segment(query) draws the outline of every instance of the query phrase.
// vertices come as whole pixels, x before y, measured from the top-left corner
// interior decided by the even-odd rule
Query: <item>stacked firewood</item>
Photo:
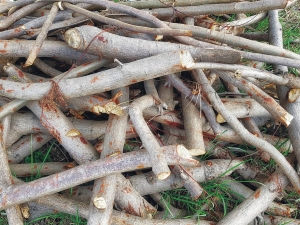
[[[290,219],[292,208],[272,201],[291,183],[294,191],[300,192],[300,179],[295,168],[300,159],[299,131],[300,127],[299,107],[300,79],[288,72],[288,68],[300,69],[300,55],[282,48],[282,30],[278,17],[279,10],[285,9],[297,1],[277,0],[241,1],[229,0],[154,0],[117,2],[105,0],[65,0],[58,2],[51,0],[19,0],[14,2],[2,1],[0,5],[0,53],[1,147],[0,208],[5,211],[10,225],[23,224],[24,217],[34,218],[44,212],[58,211],[87,218],[88,224],[229,224],[278,224],[283,221],[299,222]],[[200,184],[213,179],[230,181],[228,187],[244,198],[243,202],[218,221],[211,217],[184,219],[187,215],[185,210],[166,205],[159,192],[183,187],[190,193],[191,199],[196,200],[205,192]],[[259,180],[264,183],[254,191],[231,178],[230,174],[235,172],[245,179],[259,179],[260,173],[243,161],[242,155],[233,154],[225,147],[233,144],[251,145],[257,149],[253,155],[267,161],[273,159],[279,168],[266,179]],[[24,159],[55,138],[75,162],[22,163]],[[262,133],[259,128],[268,120],[286,127],[291,141]],[[269,34],[243,33],[268,15]],[[39,173],[43,177],[27,183],[17,178]],[[273,72],[263,69],[264,62],[273,65]],[[236,14],[235,20],[227,23],[227,14]],[[205,153],[209,159],[201,161],[199,157]],[[262,216],[263,212],[273,213],[274,217]],[[285,143],[279,149],[274,146],[280,141]],[[224,91],[216,93],[221,84]],[[223,18],[220,23],[215,20],[218,16]],[[93,187],[85,185],[93,180]],[[290,152],[287,158],[281,152]],[[212,147],[212,140],[219,142]],[[168,213],[170,218],[162,219]],[[70,187],[74,193],[70,196]]]

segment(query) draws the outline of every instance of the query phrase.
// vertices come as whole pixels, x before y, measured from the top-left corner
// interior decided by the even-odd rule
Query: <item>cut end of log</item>
[[[23,217],[27,219],[30,217],[29,206],[27,204],[24,204],[20,205],[21,212]]]
[[[105,199],[102,197],[96,197],[93,199],[93,203],[96,208],[101,209],[106,209],[107,207],[107,205]]]
[[[149,219],[153,219],[153,217],[152,213],[148,212],[150,213],[147,213],[145,218]]]
[[[294,117],[290,114],[288,113],[286,113],[285,116],[281,117],[280,116],[280,120],[287,128],[289,126]]]
[[[192,58],[191,54],[187,51],[184,50],[180,52],[180,59],[182,67],[188,69],[195,65],[194,59]]]
[[[79,137],[81,135],[79,131],[75,129],[71,129],[66,135],[68,137]]]
[[[156,35],[155,40],[158,41],[162,40],[163,39],[163,35]]]
[[[300,89],[291,89],[288,93],[288,101],[291,103],[296,101],[300,95]]]
[[[34,53],[30,53],[29,57],[28,58],[23,66],[23,68],[25,68],[31,66],[34,62],[34,61],[36,58],[36,54]]]
[[[196,148],[198,149],[190,149],[189,151],[192,157],[193,156],[198,156],[203,155],[207,152],[203,149],[202,149]]]
[[[192,157],[188,149],[187,149],[182,145],[178,145],[177,148],[177,153],[180,157],[184,158],[188,158],[191,159]]]
[[[161,172],[163,173],[159,173],[157,176],[158,181],[159,180],[163,180],[169,177],[171,173],[172,172]]]
[[[225,123],[226,121],[221,114],[218,114],[216,118],[216,121],[219,123]]]
[[[79,32],[78,32],[76,28],[72,28],[74,29],[70,29],[66,31],[64,36],[65,40],[69,46],[76,49],[80,48],[80,47],[82,44],[82,37]]]

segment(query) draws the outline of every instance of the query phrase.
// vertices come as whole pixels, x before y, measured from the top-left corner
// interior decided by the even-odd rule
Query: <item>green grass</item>
[[[39,169],[38,168],[38,173],[35,175],[32,174],[30,177],[25,177],[25,181],[28,182],[34,180],[35,180],[41,177],[40,171],[42,167],[45,162],[51,162],[53,161],[50,156],[50,153],[56,141],[55,142],[54,140],[48,149],[47,148],[46,155],[44,151],[39,151],[31,152],[31,155],[25,158],[24,163],[29,164],[38,163],[42,163]]]
[[[280,12],[279,17],[280,15],[280,22],[282,26],[283,32],[282,30],[283,38],[283,47],[291,51],[299,54],[300,52],[300,43],[293,43],[296,39],[300,40],[300,15],[299,10],[295,9],[297,10],[292,10],[284,11]],[[258,23],[254,26],[255,30],[260,32],[267,33],[268,31],[268,25],[269,21],[267,17],[265,19]],[[299,75],[299,71],[295,69],[291,68],[293,69],[289,69],[289,72],[297,76]],[[267,64],[265,66],[266,71],[267,70],[272,70],[272,66]],[[296,7],[298,6],[293,6]]]
[[[240,201],[232,197],[233,192],[229,189],[226,181],[217,182],[217,179],[200,184],[204,190],[204,191],[200,198],[196,200],[192,200],[189,193],[185,188],[181,188],[173,190],[166,191],[162,193],[164,199],[170,204],[180,209],[187,210],[189,216],[185,218],[190,218],[191,216],[196,217],[200,219],[205,217],[206,218],[217,220],[224,216],[240,203]]]
[[[44,224],[51,225],[82,225],[87,224],[87,220],[81,218],[77,215],[71,215],[58,212],[58,213],[46,215],[42,215],[39,217],[31,221],[27,221],[23,223],[26,225],[38,225],[43,219]],[[45,162],[53,162],[53,160],[50,155],[50,154],[53,149],[54,145],[56,145],[58,141],[53,141],[47,149],[43,148],[34,152],[30,152],[32,154],[24,159],[24,163],[30,164],[37,163],[42,163],[41,168]],[[24,182],[29,182],[37,179],[41,177],[41,175],[39,171],[36,175],[32,174],[31,176],[23,178]],[[1,216],[0,217],[0,225],[4,225],[8,224],[7,221],[5,214],[5,210],[0,212],[5,215]]]
[[[29,222],[26,222],[23,224],[28,225],[38,225],[41,220],[42,220],[48,225],[83,225],[87,224],[87,223],[86,219],[83,219],[81,218],[77,215],[71,215],[58,212],[59,213],[47,215],[41,216]]]

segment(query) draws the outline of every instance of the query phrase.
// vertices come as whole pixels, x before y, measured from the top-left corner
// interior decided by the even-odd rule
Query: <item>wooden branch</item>
[[[4,30],[5,29],[21,18],[40,8],[49,4],[50,3],[44,2],[36,2],[32,4],[25,3],[29,5],[27,5],[18,10],[9,16],[5,18],[6,19],[0,21],[0,30]]]
[[[288,178],[284,174],[281,169],[277,169],[275,173],[274,172],[268,181],[258,189],[249,197],[233,210],[222,219],[222,220],[217,223],[221,225],[230,224],[238,224],[242,222],[247,224],[252,221],[255,217],[265,210],[276,197],[283,191],[285,187],[288,183]]]
[[[246,39],[241,37],[235,36],[221,32],[210,30],[205,28],[192,26],[190,25],[185,25],[172,23],[168,25],[172,28],[180,29],[187,29],[192,31],[192,36],[199,37],[207,39],[212,39],[219,42],[228,44],[229,45],[236,47],[247,48],[245,49],[251,50],[255,52],[272,55],[277,56],[284,56],[287,58],[295,59],[299,60],[300,59],[300,55],[297,54],[290,51],[273,46],[263,43]],[[244,54],[241,55],[244,57]]]
[[[58,56],[75,60],[81,59],[81,62],[87,62],[89,61],[98,59],[98,57],[87,55],[82,56],[82,53],[76,51],[69,47],[66,43],[58,41],[45,41],[38,55],[38,57],[54,57]],[[33,48],[35,41],[27,40],[0,40],[1,57],[27,57],[31,49]]]
[[[7,151],[8,162],[11,163],[18,163],[22,162],[25,158],[40,148],[53,139],[53,136],[52,136],[48,134],[43,134],[37,133],[39,134],[28,135],[23,137],[13,144]]]
[[[284,9],[286,6],[288,1],[275,0],[271,1],[267,0],[259,0],[261,1],[249,2],[238,2],[219,4],[208,4],[197,6],[178,7],[172,8],[166,8],[152,9],[151,11],[152,15],[154,15],[159,18],[169,18],[173,16],[174,10],[182,14],[192,16],[202,15],[219,14],[227,14],[248,13],[252,13],[271,10],[274,9]]]
[[[132,152],[99,160],[72,168],[68,170],[27,183],[15,186],[11,186],[5,189],[0,197],[0,209],[6,209],[13,205],[29,201],[73,187],[86,182],[92,180],[115,173],[119,173],[138,169],[142,167],[147,168],[151,167],[150,158],[146,151],[140,150],[141,151]],[[195,166],[199,162],[185,156],[188,155],[188,151],[178,146],[169,146],[163,150],[163,154],[168,164],[173,165],[180,164],[178,165]]]
[[[152,170],[159,180],[163,180],[167,178],[171,173],[169,168],[166,163],[166,162],[162,156],[162,149],[149,128],[142,115],[143,110],[156,104],[156,100],[150,95],[146,95],[136,100],[130,105],[129,110],[129,115],[134,127],[142,141],[143,145],[150,155],[150,159],[152,164]]]
[[[205,154],[205,150],[203,138],[202,127],[201,112],[197,109],[195,105],[183,95],[181,95],[183,111],[184,121],[184,126],[186,134],[185,145],[190,152],[192,156],[197,156]]]
[[[297,137],[297,131],[300,127],[300,117],[298,112],[299,108],[298,103],[299,105],[300,100],[299,98],[290,104],[287,100],[286,102],[286,97],[290,91],[286,88],[281,86],[277,86],[278,94],[281,105],[290,113],[294,116],[293,123],[292,122],[290,129],[288,126],[288,131],[291,142],[293,146],[298,163],[300,162],[300,153],[299,149],[300,145],[299,139]],[[282,39],[282,29],[279,20],[278,12],[276,11],[270,11],[270,25],[269,23],[270,29],[270,43],[282,48],[283,44]],[[274,69],[278,70],[281,74],[284,74],[288,72],[288,68],[284,66],[280,65],[274,65]],[[299,170],[299,164],[298,166],[298,172]]]
[[[145,1],[140,2],[136,1],[132,2],[118,2],[119,4],[123,4],[128,6],[140,9],[149,8],[161,8],[170,7],[171,5],[176,7],[181,6],[194,6],[208,4],[212,4],[225,3],[234,2],[237,0],[203,0],[199,1],[187,0],[178,0],[175,2],[174,2],[171,0],[149,0],[144,2]]]
[[[32,65],[40,50],[44,40],[46,39],[48,32],[49,29],[59,9],[58,7],[58,3],[53,3],[52,7],[49,13],[45,22],[42,27],[41,32],[36,39],[35,45],[33,47],[30,51],[30,53],[24,65],[24,67],[30,66]]]
[[[227,183],[225,184],[229,186],[228,187],[232,192],[233,196],[234,196],[238,199],[242,200],[246,199],[251,196],[254,192],[254,191],[249,188],[241,183],[236,181],[233,179],[229,177],[225,177],[220,179],[220,182]],[[281,204],[274,201],[270,203],[265,212],[278,216],[290,217],[295,210],[294,208],[290,207],[287,205]]]
[[[99,179],[95,181],[93,190],[93,194],[90,202],[88,222],[90,224],[100,223],[101,224],[110,224],[111,218],[116,192],[117,178],[117,174],[113,174]],[[108,125],[105,136],[104,141],[104,146],[100,159],[104,159],[105,157],[109,157],[116,154],[122,154],[125,141],[128,115],[124,111],[122,115],[118,115],[110,114],[109,116]],[[119,98],[118,102],[129,102],[129,87],[123,87],[122,90],[124,95]]]
[[[207,95],[211,103],[218,112],[221,113],[228,123],[230,125],[238,132],[242,139],[256,147],[261,149],[269,154],[283,170],[290,180],[293,185],[296,189],[296,190],[300,190],[300,181],[298,176],[296,172],[292,166],[287,162],[284,156],[280,153],[270,144],[264,140],[256,137],[246,130],[240,123],[237,118],[231,115],[226,109],[215,92],[215,91],[210,85],[205,75],[202,71],[198,71],[198,75],[201,80],[201,86]]]
[[[4,141],[5,136],[8,134],[10,121],[10,116],[9,116],[5,118],[0,122],[1,128],[2,126],[0,137],[0,159],[1,157],[0,164],[0,168],[1,172],[0,181],[1,189],[6,188],[12,185],[13,184],[13,180],[11,172],[9,166],[8,162],[7,157]],[[6,209],[7,218],[9,223],[11,224],[22,225],[23,223],[23,217],[21,213],[20,205],[14,205]]]
[[[266,117],[270,118],[271,114],[263,107],[256,101],[254,99],[246,98],[221,98],[221,100],[226,108],[236,117],[238,118],[257,117]],[[219,113],[216,118],[217,122],[222,123],[226,122],[222,115]]]
[[[234,75],[226,72],[220,71],[215,71],[221,78],[232,84],[236,86],[240,89],[245,91],[247,94],[251,96],[265,108],[274,118],[275,119],[281,122],[287,127],[289,126],[293,118],[293,116],[291,115],[284,109],[271,97],[264,92],[256,86],[246,80],[242,78],[235,78]]]
[[[18,177],[34,176],[39,175],[41,176],[50,175],[64,171],[74,167],[78,165],[77,163],[73,162],[47,162],[45,163],[40,163],[20,164],[11,164],[9,165],[12,172],[14,174]]]
[[[106,58],[111,58],[113,57],[122,60],[131,61],[147,57],[165,52],[183,50],[188,50],[196,61],[212,62],[235,63],[240,60],[240,54],[230,50],[205,49],[192,46],[175,44],[171,43],[159,42],[137,39],[139,40],[115,35],[108,32],[92,26],[82,26],[70,29],[65,34],[65,39],[69,46],[80,51],[84,51],[90,54],[97,55]],[[117,51],[112,51],[112,47],[119,50]]]
[[[150,28],[138,26],[136,26],[124,23],[120,21],[106,17],[96,13],[86,10],[74,5],[67,3],[62,4],[67,8],[71,10],[103,23],[119,27],[134,32],[146,33],[151,34],[157,35],[174,36],[191,36],[191,31],[186,30],[161,28]]]
[[[89,75],[84,77],[62,80],[57,84],[62,94],[65,98],[89,95],[110,90],[141,81],[146,79],[150,79],[169,74],[182,71],[187,69],[194,65],[191,55],[186,51],[182,51],[178,52],[172,52],[164,53],[123,65],[124,66]],[[44,97],[48,93],[52,86],[52,82],[38,83],[34,83],[29,86],[26,84],[22,84],[5,80],[0,80],[0,85],[2,84],[3,89],[0,89],[0,95],[7,96],[14,98],[33,100],[38,100]],[[4,90],[12,90],[13,88],[14,92],[7,92]],[[82,86],[88,87],[83,89]],[[147,74],[147,78],[145,78],[145,74]]]

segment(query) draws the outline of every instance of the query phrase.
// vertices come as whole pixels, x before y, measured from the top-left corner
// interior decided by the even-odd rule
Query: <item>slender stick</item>
[[[3,31],[0,32],[0,39],[3,40],[7,40],[20,37],[20,36],[25,35],[26,35],[29,30],[32,29],[37,28],[42,26],[45,21],[47,17],[48,16],[44,16],[31,20],[24,24],[23,24],[17,28],[11,29],[7,29]],[[56,16],[53,21],[54,22],[62,20],[68,19],[72,16],[70,12],[71,11],[61,11],[63,12],[58,12]],[[0,10],[1,12],[1,8]]]
[[[262,79],[268,81],[268,82],[280,85],[284,85],[291,88],[299,88],[299,78],[292,75],[286,75],[286,73],[282,76],[277,76],[271,73],[266,71],[262,71],[258,69],[251,68],[246,66],[238,65],[231,65],[212,63],[196,63],[194,67],[192,68],[199,69],[214,69],[230,71],[235,71],[237,79],[241,77]]]
[[[172,74],[167,76],[166,76],[168,80],[171,84],[173,86],[177,89],[185,96],[189,98],[195,104],[199,105],[201,109],[202,109],[213,130],[216,135],[220,134],[221,132],[220,126],[216,121],[215,115],[213,109],[204,101],[197,95],[193,95],[191,90],[174,74]]]
[[[10,130],[11,134],[8,136],[5,144],[8,146],[12,145],[15,142],[22,136],[34,133],[34,134],[41,133],[49,135],[50,134],[47,129],[43,126],[38,118],[34,114],[30,113],[15,113],[11,116],[13,117]],[[94,140],[98,138],[105,133],[105,130],[107,125],[107,121],[103,121],[85,120],[73,118],[68,118],[71,122],[81,134],[89,140]],[[75,131],[72,135],[76,135]],[[129,127],[127,131],[128,132],[130,131]]]
[[[197,156],[205,154],[205,150],[203,138],[202,127],[201,112],[197,109],[195,105],[183,95],[181,95],[183,112],[184,120],[184,126],[186,134],[185,137],[185,145],[190,152],[192,156]]]
[[[238,199],[243,200],[249,197],[253,194],[254,191],[249,188],[241,183],[229,177],[223,177],[225,178],[221,178],[219,182],[221,182],[227,186],[231,191],[233,196],[237,198]],[[295,210],[295,209],[287,205],[281,204],[274,201],[269,205],[265,212],[269,213],[273,215],[281,216],[290,217],[291,215]]]
[[[12,14],[4,19],[0,21],[0,30],[4,30],[5,29],[21,18],[22,18],[27,15],[44,6],[48,5],[50,3],[44,2],[34,2],[33,4],[29,4],[23,7]]]
[[[231,45],[235,47],[239,47],[254,51],[255,52],[266,54],[277,56],[283,56],[288,58],[300,60],[300,55],[287,50],[283,49],[263,43],[246,39],[241,37],[230,35],[223,32],[214,31],[212,30],[200,27],[197,27],[189,25],[184,25],[172,23],[169,26],[173,28],[177,28],[188,29],[192,31],[193,32],[193,36],[198,37],[207,38],[205,39],[210,39]]]
[[[290,113],[294,116],[294,117],[293,121],[291,125],[288,129],[289,137],[293,146],[298,163],[298,173],[299,171],[300,153],[299,149],[300,145],[300,141],[297,137],[297,131],[300,127],[299,105],[300,99],[298,98],[295,102],[291,103],[288,102],[286,98],[287,95],[289,90],[286,88],[281,86],[277,86],[277,90],[280,102],[283,107]],[[270,43],[282,48],[283,43],[282,40],[282,28],[280,23],[279,20],[278,12],[276,11],[271,11],[269,12],[270,16],[269,18],[270,24],[269,23],[270,29]],[[284,74],[288,72],[288,68],[284,66],[280,65],[274,65],[274,69],[276,69],[280,74]]]
[[[298,176],[294,168],[290,165],[282,154],[278,152],[278,150],[270,144],[264,140],[256,137],[246,130],[237,119],[236,117],[232,116],[224,106],[215,91],[210,85],[204,73],[199,70],[198,73],[199,78],[201,81],[201,85],[203,89],[206,93],[210,101],[213,105],[216,110],[223,115],[229,125],[233,127],[239,134],[242,138],[242,139],[256,147],[261,149],[269,154],[276,162],[280,166],[284,172],[289,178],[291,182],[296,189],[300,191],[300,181]]]
[[[9,10],[10,8],[15,7],[20,7],[25,5],[30,4],[35,2],[35,0],[25,0],[21,1],[11,2],[7,3],[9,2],[4,3],[0,3],[0,13],[3,13]]]
[[[268,110],[268,111],[276,120],[281,122],[287,127],[289,126],[293,118],[293,116],[291,115],[283,108],[271,97],[256,86],[246,80],[242,78],[237,78],[239,79],[234,78],[234,75],[227,72],[219,71],[213,71],[216,73],[223,79],[232,84],[236,86],[240,89],[245,91],[249,96],[251,96],[265,108]]]
[[[244,118],[243,121],[242,121],[246,129],[254,135],[258,137],[263,139],[263,136],[261,132],[254,119],[247,117],[249,118]],[[260,150],[262,149],[257,149],[259,152],[261,158],[266,162],[268,162],[270,159],[270,155],[263,151]]]
[[[147,168],[151,167],[149,154],[145,151],[141,150],[139,151],[122,154],[99,160],[72,168],[66,171],[62,172],[23,184],[9,187],[2,191],[0,198],[0,209],[6,209],[13,205],[22,203],[64,190],[95,179],[115,173],[119,173],[138,169],[142,167]],[[163,155],[168,164],[174,165],[178,164],[192,166],[197,165],[198,161],[193,160],[189,158],[178,156],[182,154],[189,155],[187,149],[177,146],[169,146],[164,148]]]
[[[32,65],[40,50],[44,40],[45,40],[49,29],[59,9],[58,7],[58,3],[53,3],[52,7],[49,13],[45,22],[42,27],[41,32],[38,36],[36,40],[35,44],[31,50],[29,55],[24,65],[24,67],[30,66]]]
[[[89,208],[88,204],[81,201],[74,200],[68,197],[58,194],[51,195],[45,196],[42,198],[38,198],[33,202],[44,205],[55,209],[54,212],[58,210],[61,212],[78,216],[85,218],[88,218],[89,211],[88,208]],[[125,220],[128,224],[136,224],[155,225],[159,224],[166,225],[183,225],[181,224],[198,225],[200,221],[200,223],[204,225],[213,225],[216,223],[212,222],[203,220],[179,219],[174,220],[157,220],[147,219],[135,216],[125,213],[113,210],[112,217],[112,224],[117,225],[125,224],[124,223]],[[14,182],[19,185],[24,184],[24,182],[14,177]]]
[[[135,16],[151,23],[155,25],[156,27],[165,28],[171,29],[168,25],[158,19],[154,16],[149,14],[149,13],[124,5],[118,4],[114,2],[103,0],[86,0],[83,2],[88,3],[90,3],[94,5],[105,7],[111,9],[109,10],[113,10]],[[174,38],[179,41],[188,45],[201,46],[205,44],[202,42],[189,37],[179,36],[175,36]],[[82,0],[65,0],[69,2],[73,3],[82,2]],[[44,1],[48,1],[50,0],[46,0]]]
[[[240,53],[243,58],[253,60],[283,65],[296,68],[300,68],[299,61],[299,60],[282,57],[284,55],[276,56],[267,54],[265,50],[261,53],[248,52],[239,50],[234,50]],[[135,24],[141,23],[143,22],[142,26],[151,26],[151,23],[146,23],[141,20],[139,20],[136,18],[131,17],[127,16],[114,16],[114,18],[128,23]],[[223,46],[219,46],[211,44],[205,42],[200,45],[200,47],[205,48],[221,49],[225,50],[226,49],[231,49]],[[171,27],[177,28],[180,29],[185,29],[186,25],[175,23],[164,22],[167,24]],[[197,36],[197,32],[196,31],[199,28],[195,26],[190,26],[189,29],[193,31],[195,30],[195,35]],[[207,35],[202,35],[204,39],[205,38],[210,38],[208,35],[213,31],[207,30]],[[251,48],[255,48],[256,44],[254,42]],[[245,43],[246,43],[248,39],[243,39]],[[224,34],[218,34],[222,37],[223,37]],[[234,48],[237,45],[233,44]],[[246,45],[241,47],[243,48],[247,46]],[[213,40],[215,38],[213,37],[212,37]]]
[[[150,28],[138,26],[136,26],[124,23],[120,21],[106,17],[96,13],[94,13],[76,6],[69,3],[64,3],[64,6],[69,9],[86,16],[101,22],[107,24],[115,26],[135,32],[145,33],[157,35],[176,36],[191,36],[191,32],[187,30],[182,30],[178,29],[178,30],[173,29],[161,28]]]
[[[5,118],[0,122],[1,124],[0,145],[0,159],[1,157],[0,164],[0,169],[2,174],[1,174],[0,178],[1,190],[2,188],[6,188],[8,187],[14,183],[13,180],[11,172],[9,167],[4,141],[6,139],[3,139],[7,134],[9,130],[9,126],[10,120],[10,116],[9,116]],[[19,205],[14,205],[6,209],[6,212],[9,224],[23,225],[23,219]]]
[[[55,58],[59,56],[59,57],[71,59],[75,60],[79,60],[79,62],[90,62],[91,60],[95,60],[99,58],[94,56],[89,55],[85,54],[84,56],[81,52],[76,51],[68,46],[66,43],[58,41],[44,41],[43,45],[37,57],[51,57]],[[0,40],[1,57],[27,57],[33,47],[36,41],[32,40]]]
[[[188,213],[184,210],[178,209],[174,207],[164,199],[162,195],[159,193],[153,193],[155,194],[151,194],[150,197],[157,202],[159,206],[161,206],[164,210],[164,211],[160,213],[164,215],[163,218],[165,219],[167,215],[167,218],[173,218],[171,219],[178,218],[182,218],[186,216],[187,214]],[[156,218],[158,217],[157,213],[155,214]]]
[[[265,11],[275,9],[284,9],[286,6],[288,1],[276,0],[271,1],[269,0],[259,0],[261,1],[249,2],[239,2],[219,4],[208,4],[197,6],[178,7],[160,8],[151,10],[151,14],[159,18],[168,18],[172,17],[175,11],[185,15],[194,16],[200,15],[221,14],[228,14],[247,13],[251,13]]]
[[[255,100],[250,98],[221,98],[221,100],[226,108],[236,117],[238,118],[257,117],[264,117],[271,118],[271,114]],[[217,116],[217,122],[222,123],[226,122],[220,113]]]
[[[50,66],[43,61],[39,58],[36,58],[33,63],[36,67],[46,74],[52,77],[58,76],[58,75],[62,73],[63,72],[61,72]]]
[[[54,84],[53,90],[49,91],[49,95],[40,101],[34,101],[28,102],[26,106],[37,115],[41,122],[43,126],[47,128],[50,134],[52,134],[64,147],[67,150],[74,160],[80,164],[83,164],[97,159],[97,153],[90,143],[77,131],[75,127],[66,117],[60,110],[54,102],[53,100],[54,96],[58,101],[62,102],[59,95],[59,90],[55,89],[56,86]],[[20,78],[22,83],[29,79],[24,75]],[[52,83],[56,84],[55,82]],[[72,134],[69,133],[72,132]]]
[[[249,197],[234,209],[228,214],[220,221],[219,220],[218,225],[222,225],[237,224],[243,223],[247,224],[252,221],[255,217],[265,210],[270,204],[284,189],[288,185],[289,181],[287,177],[280,168],[267,180],[267,182],[258,189]]]
[[[112,225],[120,225],[124,224],[124,220],[128,224],[133,224],[156,225],[197,225],[201,222],[201,225],[215,225],[215,222],[208,221],[204,220],[182,219],[174,219],[170,220],[160,219],[148,219],[135,216],[122,212],[114,210],[112,214]],[[41,204],[48,206],[62,212],[82,217],[87,219],[89,213],[87,204],[80,201],[73,200],[69,198],[57,194],[49,196],[46,196],[35,201]]]
[[[237,0],[203,0],[199,1],[189,0],[178,0],[175,2],[174,2],[171,0],[147,0],[149,1],[144,1],[122,2],[118,2],[119,4],[123,4],[128,6],[140,9],[149,8],[163,8],[173,6],[193,6],[209,4],[226,3],[230,2],[234,2]]]
[[[188,173],[186,169],[185,169],[181,166],[174,166],[173,170],[172,171],[175,175],[181,179],[183,183],[183,186],[188,190],[191,195],[191,198],[194,200],[198,199],[201,195],[203,191],[203,189],[193,177]]]
[[[231,26],[238,27],[243,27],[254,24],[259,22],[265,18],[266,18],[267,14],[267,12],[262,12],[264,13],[261,13],[251,16],[237,20],[235,20],[230,22],[226,22],[221,25],[221,27]]]
[[[142,115],[143,110],[154,105],[155,105],[155,98],[150,95],[146,95],[134,101],[131,105],[129,109],[129,115],[134,127],[142,141],[144,148],[149,152],[152,165],[152,169],[155,175],[161,180],[166,179],[171,173],[169,168],[166,162],[162,156],[162,154],[159,143],[157,141],[149,128]]]
[[[15,112],[21,108],[25,106],[28,101],[27,100],[19,99],[15,99],[0,108],[0,120],[1,120],[7,116]]]
[[[196,61],[209,62],[234,63],[240,61],[240,54],[231,50],[207,49],[186,45],[182,45],[171,43],[152,41],[139,39],[135,39],[119,36],[100,29],[96,27],[84,25],[80,27],[69,29],[65,34],[65,40],[71,47],[84,52],[106,58],[116,58],[119,60],[131,61],[147,57],[165,52],[183,50],[188,50]],[[112,51],[112,49],[118,49],[118,51]]]
[[[73,162],[47,162],[45,163],[40,163],[20,164],[11,164],[9,165],[12,172],[12,173],[18,177],[31,176],[36,175],[41,176],[50,175],[67,170],[76,166],[77,166],[77,163]]]
[[[245,164],[240,160],[236,160],[228,159],[230,160],[218,159],[203,161],[199,163],[199,165],[194,167],[188,168],[189,172],[194,179],[199,183],[206,182],[209,180],[218,178],[223,175],[229,175],[233,172],[242,169],[246,169]],[[142,195],[154,194],[156,193],[183,187],[184,181],[179,177],[175,176],[175,174],[171,174],[166,180],[158,180],[152,172],[147,172],[149,173],[145,173],[128,177],[128,179],[132,185],[134,189]],[[79,199],[83,201],[89,200],[92,193],[91,186],[79,186],[74,188],[74,192],[73,196],[75,199]],[[63,195],[70,195],[70,190],[63,191]]]
[[[45,103],[34,101],[27,104],[27,106],[30,110],[34,112],[41,121],[41,122],[58,141],[58,142],[62,144],[66,150],[67,150],[74,160],[80,164],[88,163],[97,159],[98,155],[96,151],[92,146],[66,117],[55,105],[51,103],[46,103],[51,105],[49,106],[43,104]],[[76,135],[67,135],[72,131],[76,133]]]
[[[52,136],[48,134],[43,134],[37,133],[39,134],[31,134],[23,137],[16,142],[9,148],[8,147],[7,154],[8,162],[11,163],[19,163],[25,159],[28,156],[40,148],[54,138]]]
[[[130,63],[124,64],[123,66],[101,72],[95,73],[88,76],[70,79],[66,79],[60,80],[57,84],[62,94],[66,98],[71,98],[94,94],[103,92],[148,79],[152,79],[161,76],[182,71],[187,69],[194,65],[193,57],[185,50],[178,52],[172,52],[164,53]],[[33,100],[39,100],[45,96],[50,90],[53,84],[52,82],[25,84],[4,80],[0,80],[0,85],[2,85],[2,89],[0,89],[0,95],[7,96],[14,98]],[[12,92],[8,92],[5,90],[15,90]]]
[[[116,191],[116,185],[117,183],[116,174],[104,177],[95,181],[93,190],[93,194],[91,200],[89,209],[89,213],[88,224],[110,224],[111,220],[111,216],[113,208]],[[123,111],[123,115],[116,115],[110,114],[108,122],[108,126],[106,132],[104,140],[104,147],[100,159],[104,159],[105,157],[109,157],[115,154],[121,154],[123,151],[123,147],[125,142],[128,114]],[[129,87],[125,87],[122,89],[125,95],[120,97],[119,102],[129,102]]]
[[[115,201],[115,206],[120,210],[131,214],[132,215],[138,216],[144,218],[152,218],[154,213],[158,210],[152,206],[146,199],[142,197],[140,193],[132,186],[131,182],[122,175],[118,174],[117,177],[117,189]]]

